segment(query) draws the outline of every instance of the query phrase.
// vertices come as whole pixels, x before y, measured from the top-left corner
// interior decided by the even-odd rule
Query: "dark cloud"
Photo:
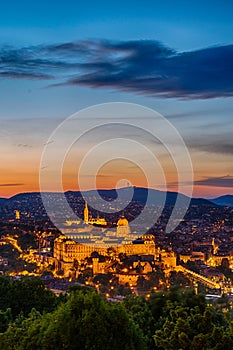
[[[223,176],[215,177],[206,177],[202,179],[193,181],[194,182],[181,182],[183,183],[173,182],[168,184],[169,187],[177,187],[178,185],[182,185],[187,186],[187,185],[202,186],[216,187],[231,188],[233,187],[233,176],[227,175]]]
[[[233,187],[233,176],[227,175],[226,176],[216,177],[211,177],[205,178],[201,180],[196,180],[194,183],[195,185],[202,186],[221,187],[223,187],[228,188]]]
[[[7,183],[3,184],[0,184],[0,187],[7,187],[18,186],[22,186],[26,184],[23,183]]]
[[[53,78],[55,81],[54,85],[60,85],[67,84],[80,86],[109,88],[133,92],[150,96],[185,98],[208,98],[233,96],[233,45],[212,47],[188,52],[178,52],[165,46],[159,42],[151,40],[127,41],[88,40],[77,42],[71,42],[45,46],[38,46],[17,49],[10,47],[3,47],[0,52],[0,76],[10,78],[49,79]]]
[[[219,154],[232,156],[233,154],[233,144],[232,137],[231,133],[225,132],[224,133],[224,137],[220,138],[219,135],[215,134],[210,134],[203,135],[202,133],[202,137],[201,139],[197,133],[195,133],[196,139],[194,140],[187,139],[186,142],[187,146],[192,149],[197,150],[202,152]],[[219,130],[220,126],[216,123],[216,129]],[[210,124],[208,124],[209,129],[210,128]],[[232,129],[230,126],[230,130]]]
[[[4,78],[19,79],[52,79],[52,76],[45,74],[39,74],[31,72],[31,73],[11,71],[3,71],[5,72],[0,72],[0,77]]]
[[[214,142],[211,144],[200,144],[195,146],[195,148],[200,149],[198,150],[204,151],[209,153],[213,153],[229,155],[233,156],[233,142],[229,142],[225,141],[227,142],[215,143]]]

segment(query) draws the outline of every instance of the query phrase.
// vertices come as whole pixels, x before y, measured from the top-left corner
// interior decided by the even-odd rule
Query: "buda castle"
[[[63,235],[59,236],[54,242],[54,255],[56,270],[68,271],[72,266],[75,260],[80,261],[88,257],[90,257],[93,252],[97,252],[101,255],[107,255],[109,247],[114,248],[117,254],[122,253],[129,255],[152,255],[155,259],[158,253],[154,241],[154,236],[150,235],[140,235],[135,233],[131,233],[130,227],[127,219],[122,215],[118,220],[116,228],[108,228],[106,220],[103,218],[90,218],[87,203],[85,203],[84,212],[84,223],[77,221],[67,221],[62,231]]]

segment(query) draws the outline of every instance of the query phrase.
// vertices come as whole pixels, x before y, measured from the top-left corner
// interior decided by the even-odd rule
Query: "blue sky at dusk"
[[[37,2],[16,0],[0,3],[0,82],[1,102],[0,106],[1,162],[0,196],[8,196],[18,192],[38,190],[38,169],[43,146],[50,134],[60,121],[80,109],[99,103],[120,101],[140,104],[154,109],[168,118],[181,134],[190,150],[194,168],[195,182],[194,196],[212,197],[228,193],[233,194],[233,143],[232,139],[233,125],[232,113],[233,107],[233,3],[229,1],[198,1],[194,2],[180,1],[120,1],[116,2],[104,1],[43,1]],[[101,186],[111,187],[115,184],[111,181]]]

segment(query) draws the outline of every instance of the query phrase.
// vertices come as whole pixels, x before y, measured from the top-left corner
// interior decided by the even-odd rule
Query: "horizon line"
[[[7,197],[0,197],[1,199],[5,199],[7,200],[12,198],[18,195],[25,194],[30,194],[34,193],[38,194],[43,193],[53,193],[55,194],[71,192],[78,192],[82,193],[82,192],[101,191],[111,191],[115,190],[115,191],[124,189],[133,188],[139,188],[148,190],[152,190],[161,192],[172,193],[178,193],[185,196],[190,198],[194,198],[199,199],[197,198],[210,200],[213,199],[218,198],[224,196],[233,196],[233,195],[229,194],[230,193],[227,194],[215,197],[199,197],[201,196],[194,197],[190,197],[183,193],[182,192],[174,191],[167,190],[167,191],[155,188],[152,188],[140,186],[122,186],[124,187],[114,188],[110,188],[88,189],[84,191],[79,190],[75,190],[69,189],[63,192],[55,191],[26,191],[15,193],[14,195]]]

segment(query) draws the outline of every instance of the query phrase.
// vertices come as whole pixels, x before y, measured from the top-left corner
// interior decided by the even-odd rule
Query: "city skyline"
[[[147,6],[138,2],[125,1],[114,4],[104,1],[92,4],[89,10],[87,4],[74,1],[64,2],[54,5],[43,1],[33,5],[28,1],[12,1],[11,4],[3,3],[0,17],[1,39],[0,54],[1,58],[0,67],[1,108],[0,113],[1,139],[1,164],[0,197],[7,197],[22,192],[39,191],[39,174],[41,155],[51,134],[63,120],[77,111],[97,104],[113,102],[124,102],[138,104],[155,110],[167,118],[179,132],[189,149],[194,169],[194,196],[211,198],[226,194],[233,194],[233,145],[232,141],[233,73],[233,36],[231,16],[233,4],[227,3],[223,5],[210,1],[187,4],[184,0],[175,4],[171,1],[157,2],[148,2]],[[97,188],[114,188],[122,178],[136,186],[146,186],[146,181],[140,169],[135,170],[130,163],[123,159],[104,165],[100,170],[97,180]],[[78,190],[76,174],[77,163],[76,154],[70,155],[65,170],[64,189]],[[168,191],[176,190],[177,177],[174,172],[172,166],[168,165],[166,175]],[[83,144],[82,154],[89,149],[93,140],[87,139]],[[76,158],[76,168],[70,165]],[[160,190],[159,184],[153,186]],[[117,171],[122,167],[124,172]]]

